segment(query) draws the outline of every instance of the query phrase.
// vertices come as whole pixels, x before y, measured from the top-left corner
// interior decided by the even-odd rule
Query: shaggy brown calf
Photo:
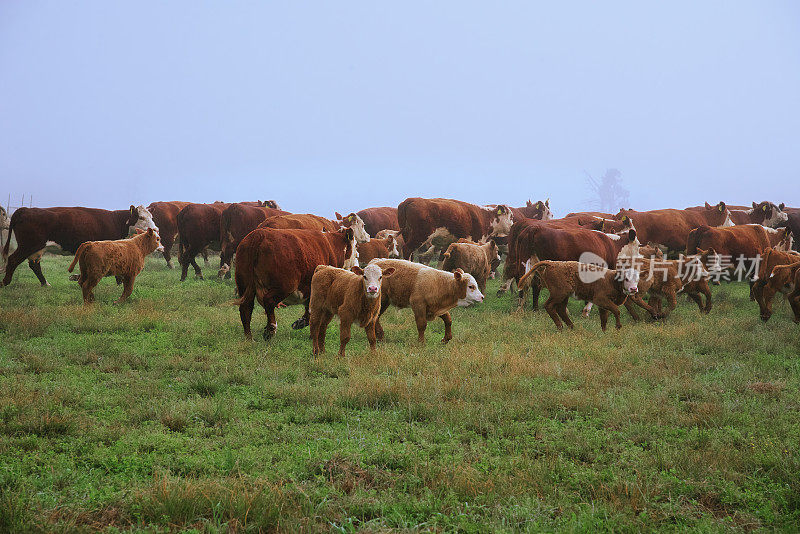
[[[372,260],[376,258],[400,257],[400,253],[394,235],[390,234],[384,239],[373,238],[366,242],[357,244],[358,258],[359,264],[363,266],[367,264]]]
[[[143,269],[146,256],[156,251],[163,251],[163,247],[160,242],[159,234],[151,228],[145,232],[139,233],[131,238],[111,241],[89,241],[80,245],[67,272],[72,272],[76,264],[80,261],[80,275],[77,279],[83,291],[84,304],[87,305],[94,301],[93,290],[102,278],[108,276],[115,276],[123,285],[123,293],[115,303],[122,303],[129,297],[132,291],[135,278]]]
[[[353,272],[321,264],[316,267],[311,284],[310,311],[310,328],[313,347],[312,354],[316,355],[325,351],[325,339],[328,326],[335,314],[340,317],[340,345],[339,356],[344,358],[346,345],[350,338],[351,323],[358,321],[359,326],[364,328],[368,339],[370,350],[374,351],[376,347],[375,323],[380,313],[381,304],[380,295],[382,278],[390,276],[394,273],[394,267],[383,270],[378,266],[371,263],[362,270],[358,265],[351,268]]]
[[[619,306],[623,304],[628,296],[637,294],[638,271],[631,269],[613,270],[594,265],[580,263],[576,261],[546,261],[536,262],[531,268],[519,281],[519,287],[524,289],[534,274],[538,274],[543,284],[551,294],[545,304],[545,308],[559,331],[563,328],[561,319],[571,328],[575,327],[568,314],[567,305],[570,296],[593,303],[600,308],[601,329],[605,332],[609,311],[615,316],[617,330],[621,328]]]
[[[760,307],[760,316],[763,321],[768,321],[772,314],[772,302],[776,293],[781,292],[786,292],[794,288],[787,296],[794,312],[796,322],[798,309],[796,302],[798,294],[797,281],[797,273],[800,272],[800,259],[794,262],[775,266],[766,278],[759,279],[753,287],[753,294]]]
[[[452,271],[458,268],[473,275],[481,292],[485,292],[486,282],[492,269],[492,265],[494,261],[499,260],[498,248],[495,241],[491,240],[483,245],[471,243],[452,243],[445,253],[441,268],[446,271]]]
[[[445,335],[442,341],[446,343],[453,337],[451,327],[452,323],[449,310],[457,306],[466,306],[483,301],[484,296],[480,291],[473,276],[458,269],[453,274],[417,263],[398,259],[376,259],[371,263],[384,269],[395,268],[395,274],[383,282],[380,314],[384,313],[390,304],[400,308],[410,307],[414,314],[420,343],[425,344],[425,332],[428,322],[440,316],[445,324]],[[378,340],[383,340],[384,336],[379,317],[376,321],[375,329]]]

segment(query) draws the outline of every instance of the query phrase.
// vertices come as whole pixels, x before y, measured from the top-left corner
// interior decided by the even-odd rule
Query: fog
[[[327,215],[381,205],[395,205],[408,196],[440,196],[476,202],[519,204],[548,197],[556,214],[590,208],[587,174],[597,178],[611,168],[618,169],[633,208],[679,207],[723,200],[734,203],[768,200],[799,206],[800,140],[800,5],[795,2],[525,2],[175,2],[15,2],[0,2],[0,203],[16,205],[23,194],[39,206],[80,205],[114,209],[157,200],[223,201],[276,199],[284,209]]]

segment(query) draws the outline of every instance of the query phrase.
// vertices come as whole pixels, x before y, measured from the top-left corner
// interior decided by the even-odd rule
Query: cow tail
[[[7,239],[5,244],[2,250],[2,256],[4,261],[8,258],[11,238],[15,225],[15,220],[13,216],[12,217],[9,225]]]
[[[522,276],[519,280],[517,284],[519,290],[522,291],[527,288],[529,284],[528,280],[536,274],[543,274],[545,270],[547,265],[547,261],[540,261],[531,266],[529,271]],[[538,272],[541,268],[541,273]]]
[[[75,266],[83,255],[85,248],[88,242],[85,242],[80,245],[76,251],[75,255],[68,269],[68,272],[72,272]]]

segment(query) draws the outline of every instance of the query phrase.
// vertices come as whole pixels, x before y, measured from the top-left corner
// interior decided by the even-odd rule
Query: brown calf
[[[621,328],[619,308],[629,295],[636,294],[639,273],[632,269],[613,270],[594,265],[582,264],[576,261],[541,261],[534,264],[529,271],[519,280],[519,287],[523,288],[534,275],[538,275],[550,294],[545,304],[545,308],[558,329],[562,330],[562,318],[569,328],[574,327],[567,310],[567,304],[570,297],[591,302],[600,308],[601,329],[605,332],[609,311],[615,316],[617,330]]]
[[[492,263],[499,260],[498,247],[492,239],[485,244],[465,243],[452,243],[446,251],[440,268],[446,271],[453,271],[459,268],[472,275],[475,279],[481,292],[485,292],[486,282],[490,274]]]
[[[357,244],[358,258],[359,264],[363,266],[376,258],[400,257],[400,253],[394,235],[390,234],[384,239],[373,238],[366,242]]]
[[[345,348],[350,338],[351,323],[357,322],[366,332],[370,348],[373,352],[376,347],[375,323],[380,313],[381,303],[380,295],[382,279],[395,273],[392,267],[383,270],[378,266],[373,264],[366,266],[363,270],[357,266],[351,267],[353,272],[321,264],[316,267],[311,283],[310,304],[310,326],[313,349],[312,353],[316,355],[325,351],[325,340],[328,325],[334,316],[338,315],[340,319],[340,344],[339,357],[345,357]]]
[[[428,322],[440,316],[445,324],[445,334],[442,341],[446,343],[452,338],[452,322],[449,310],[457,306],[466,306],[483,301],[483,297],[473,276],[458,269],[453,274],[417,263],[398,259],[378,259],[371,262],[383,269],[394,268],[395,272],[393,276],[385,280],[382,287],[381,306],[381,315],[391,304],[399,308],[412,308],[418,332],[419,343],[425,343],[425,332]],[[385,338],[379,317],[376,323],[376,333],[378,341]]]
[[[76,264],[80,262],[80,275],[77,280],[81,287],[83,293],[84,305],[88,305],[94,301],[93,290],[102,278],[108,276],[115,276],[123,285],[123,293],[115,303],[123,303],[131,294],[136,276],[140,273],[144,266],[146,256],[157,250],[161,251],[163,247],[160,242],[159,234],[151,228],[128,239],[101,241],[89,241],[80,245],[67,272],[72,272]]]
[[[759,277],[752,287],[752,295],[759,305],[762,321],[768,321],[772,314],[772,302],[777,292],[789,293],[793,282],[795,272],[800,266],[800,256],[793,253],[789,253],[768,249],[765,253],[759,273]]]

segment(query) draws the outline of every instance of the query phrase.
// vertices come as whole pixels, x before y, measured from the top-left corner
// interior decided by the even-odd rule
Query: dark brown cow
[[[194,269],[196,278],[203,279],[202,271],[194,258],[213,242],[218,240],[220,235],[220,229],[221,213],[230,205],[222,202],[216,202],[209,204],[189,204],[180,210],[177,217],[180,250],[178,258],[182,270],[180,280],[185,281],[190,264]]]
[[[731,218],[735,224],[739,225],[746,224],[758,224],[774,228],[784,225],[787,222],[788,216],[780,207],[769,201],[764,201],[760,203],[753,202],[752,207],[744,210],[729,208],[731,213]]]
[[[549,202],[548,198],[545,202],[539,201],[534,203],[529,200],[526,201],[526,206],[518,208],[511,207],[515,222],[524,219],[547,220],[553,219],[553,215],[550,209]],[[494,205],[490,205],[490,207],[497,207]]]
[[[296,229],[290,230],[266,228],[259,228],[249,233],[240,243],[236,250],[235,281],[238,293],[242,297],[237,301],[245,336],[252,340],[250,324],[255,300],[264,308],[268,319],[263,335],[266,341],[278,330],[274,309],[285,299],[296,292],[300,292],[305,306],[305,314],[293,324],[292,328],[299,329],[309,325],[309,302],[312,278],[317,265],[328,265],[350,269],[356,263],[354,232],[349,228],[334,232],[322,232],[315,230]]]
[[[175,201],[161,201],[151,203],[148,208],[152,215],[155,224],[158,227],[162,245],[164,248],[163,255],[168,267],[172,270],[173,266],[171,260],[171,250],[176,240],[178,233],[177,216],[181,209],[190,204],[189,202]]]
[[[363,209],[357,212],[357,215],[364,221],[365,229],[370,236],[376,237],[381,230],[400,230],[396,207],[375,207]]]
[[[267,206],[253,206],[246,203],[232,203],[221,212],[220,233],[220,269],[218,273],[219,277],[230,278],[230,267],[236,249],[243,238],[251,231],[257,228],[259,224],[268,217],[279,215],[288,215],[289,212]],[[274,201],[267,201],[275,205]]]
[[[468,238],[474,241],[485,241],[488,237],[507,236],[514,220],[509,206],[500,205],[493,208],[483,207],[460,201],[448,199],[407,198],[398,207],[398,219],[404,240],[403,255],[408,260],[417,248],[424,247],[429,254],[432,249],[444,250],[452,243],[461,238]]]
[[[0,286],[10,285],[15,269],[27,258],[29,266],[36,275],[42,286],[49,285],[42,272],[40,260],[48,241],[56,242],[63,250],[73,253],[86,241],[116,240],[127,237],[131,228],[139,222],[141,208],[131,205],[129,209],[110,211],[102,209],[79,207],[20,208],[15,211],[11,218],[7,240],[3,249],[3,258],[7,260],[5,276]],[[9,256],[9,250],[12,232],[16,239],[17,249]]]
[[[796,212],[788,211],[787,229],[788,227],[795,238],[794,240],[793,249],[800,251],[800,211]],[[791,208],[786,208],[788,210]]]
[[[258,228],[291,229],[301,229],[314,230],[328,232],[338,232],[340,225],[326,218],[311,214],[287,214],[285,215],[277,215],[268,217],[258,225]]]
[[[632,219],[640,239],[644,243],[655,243],[665,246],[671,251],[683,251],[686,247],[687,234],[693,229],[706,225],[711,227],[728,226],[733,226],[728,208],[723,201],[715,206],[710,206],[702,211],[694,210],[662,209],[642,212],[631,210],[620,210],[613,218],[623,221],[627,219]]]

